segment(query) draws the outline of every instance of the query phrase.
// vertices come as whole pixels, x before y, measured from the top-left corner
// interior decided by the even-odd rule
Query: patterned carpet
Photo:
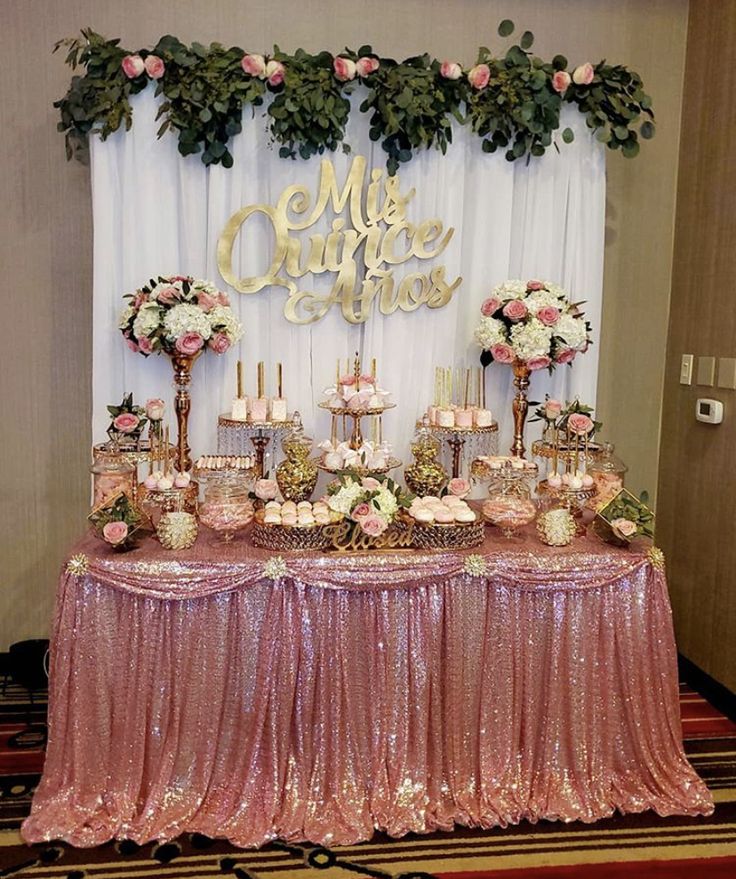
[[[267,877],[342,879],[359,876],[399,879],[640,879],[732,879],[736,876],[736,725],[684,684],[681,688],[683,731],[689,758],[713,792],[718,807],[711,818],[660,818],[651,812],[636,816],[619,816],[591,825],[542,822],[489,831],[464,830],[392,840],[379,834],[369,843],[329,850],[307,846],[271,845],[259,851],[246,851],[196,835],[160,846],[112,843],[90,850],[76,850],[60,844],[28,847],[21,842],[17,828],[29,807],[30,797],[42,765],[43,755],[39,750],[17,751],[7,747],[7,739],[24,724],[26,704],[24,693],[10,685],[0,703],[0,875],[47,879],[206,879],[230,875],[243,879]],[[36,717],[42,719],[43,706]]]

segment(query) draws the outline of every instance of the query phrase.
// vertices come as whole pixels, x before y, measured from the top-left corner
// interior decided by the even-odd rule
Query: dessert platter
[[[447,494],[441,497],[431,495],[414,498],[407,513],[413,520],[413,539],[414,545],[423,549],[466,549],[480,546],[484,542],[485,536],[483,520],[466,501],[454,495]]]

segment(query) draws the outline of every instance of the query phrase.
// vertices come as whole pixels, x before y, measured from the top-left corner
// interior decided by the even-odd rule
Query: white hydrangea
[[[554,335],[562,338],[568,346],[576,350],[582,350],[585,346],[588,340],[584,319],[572,316],[574,315],[567,313],[562,315],[554,328]]]
[[[222,306],[214,306],[207,315],[212,330],[223,332],[227,335],[231,343],[237,342],[242,337],[243,333],[242,325],[230,307]]]
[[[489,350],[494,345],[501,342],[507,342],[508,339],[506,326],[503,322],[497,319],[489,317],[483,317],[474,331],[474,337],[477,343],[485,350]]]
[[[543,281],[543,283],[549,292],[559,300],[569,300],[569,295],[565,289],[554,283],[549,281]]]
[[[503,301],[514,299],[523,299],[527,292],[527,283],[517,279],[511,279],[505,281],[494,288],[491,295],[496,297]]]
[[[126,329],[128,325],[130,320],[133,316],[135,314],[135,310],[132,306],[128,306],[120,313],[118,327],[120,329]]]
[[[398,509],[398,503],[393,493],[383,485],[373,499],[373,505],[377,508],[379,516],[388,524],[392,521]]]
[[[183,303],[172,307],[165,315],[163,323],[167,335],[172,341],[187,333],[196,332],[206,341],[212,336],[212,327],[208,316],[196,305]]]
[[[525,301],[526,306],[531,314],[536,315],[541,308],[548,306],[552,306],[559,309],[564,306],[556,292],[546,290],[532,291]]]
[[[552,329],[543,325],[538,319],[532,318],[526,322],[516,324],[511,328],[510,337],[510,343],[517,357],[526,361],[534,357],[549,356],[552,333]]]
[[[133,334],[138,339],[149,336],[160,326],[160,312],[158,307],[155,302],[146,302],[140,309],[135,319],[133,326]]]
[[[342,487],[338,492],[330,497],[328,501],[328,508],[348,516],[365,491],[360,483],[350,481],[347,485]]]

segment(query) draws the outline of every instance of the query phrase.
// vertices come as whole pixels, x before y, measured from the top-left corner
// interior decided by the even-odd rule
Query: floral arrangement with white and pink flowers
[[[120,316],[118,325],[130,349],[145,356],[164,353],[170,356],[184,355],[193,356],[208,348],[216,354],[223,354],[244,335],[242,327],[231,307],[228,295],[215,287],[211,282],[186,276],[168,276],[161,276],[124,297],[129,303]]]
[[[107,431],[108,435],[112,441],[117,443],[134,442],[138,441],[149,419],[147,410],[140,406],[134,404],[132,392],[124,395],[121,404],[116,406],[111,405],[106,406],[112,419]]]
[[[146,527],[146,520],[129,496],[122,491],[108,499],[103,505],[96,508],[88,517],[96,536],[117,550],[126,550],[133,547]]]
[[[327,504],[329,509],[350,519],[362,532],[371,537],[380,537],[396,519],[400,511],[410,507],[414,497],[390,478],[385,476],[377,477],[362,477],[358,472],[346,471],[327,488]]]
[[[474,337],[491,361],[506,364],[523,363],[532,371],[546,368],[551,371],[556,365],[571,364],[577,355],[586,351],[591,343],[591,327],[580,308],[583,303],[572,303],[566,290],[550,281],[533,281],[507,280],[494,288],[490,296],[481,305],[481,320],[474,332]]]
[[[648,501],[648,492],[642,492],[638,498],[623,487],[619,492],[602,507],[597,511],[595,523],[598,527],[593,530],[606,541],[621,544],[627,544],[636,538],[644,538],[653,539],[654,533],[654,514],[647,505]]]

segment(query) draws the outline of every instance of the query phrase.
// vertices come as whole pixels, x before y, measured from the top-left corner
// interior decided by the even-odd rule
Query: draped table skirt
[[[518,544],[490,535],[474,553],[401,552],[355,556],[303,554],[276,564],[242,537],[225,547],[202,535],[193,549],[173,555],[149,539],[134,551],[119,555],[88,536],[78,546],[60,581],[52,642],[48,749],[43,775],[21,833],[28,842],[56,839],[87,847],[115,838],[162,841],[193,830],[246,847],[281,839],[330,845],[356,843],[381,830],[393,836],[451,829],[454,824],[486,828],[539,819],[591,822],[619,811],[698,815],[713,812],[712,798],[683,755],[675,646],[664,571],[647,549],[625,551],[586,538],[565,549],[544,548],[530,536]]]

